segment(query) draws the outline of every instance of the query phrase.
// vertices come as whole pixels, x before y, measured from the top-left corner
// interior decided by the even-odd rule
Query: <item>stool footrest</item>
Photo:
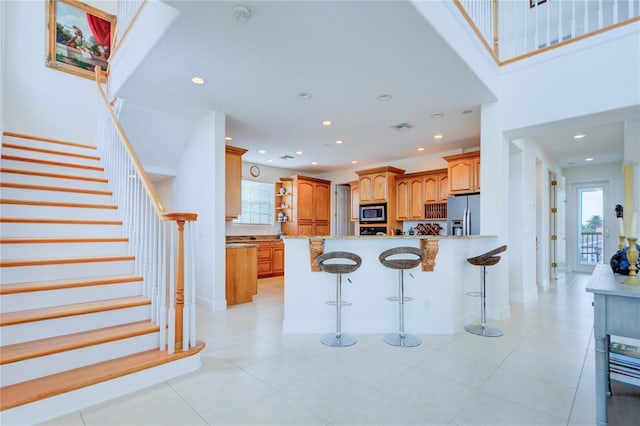
[[[341,306],[350,306],[353,304],[350,302],[346,301],[342,301],[340,305]],[[336,301],[327,301],[326,304],[332,306],[336,306]]]
[[[475,297],[482,297],[482,292],[472,291],[464,293],[468,296]]]
[[[386,298],[387,300],[392,301],[398,302],[399,301],[399,297],[397,296],[391,296]],[[404,297],[403,300],[403,302],[411,301],[414,299],[410,297]]]

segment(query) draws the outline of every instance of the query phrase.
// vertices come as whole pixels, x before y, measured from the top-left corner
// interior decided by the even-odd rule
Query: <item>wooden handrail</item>
[[[116,44],[111,55],[113,57],[121,44],[122,44],[131,29],[137,20],[140,14],[149,1],[147,0],[143,0],[143,1],[125,30],[120,38],[116,40]],[[120,4],[118,1],[118,8]],[[118,15],[119,17],[119,12]]]
[[[111,106],[101,85],[101,79],[105,77],[105,75],[99,67],[95,67],[96,77],[96,85],[99,93],[103,101],[113,123],[120,137],[127,152],[135,166],[137,172],[142,179],[145,188],[154,205],[156,211],[159,216],[161,216],[165,213],[165,209],[149,179],[132,147],[130,142],[124,131]]]

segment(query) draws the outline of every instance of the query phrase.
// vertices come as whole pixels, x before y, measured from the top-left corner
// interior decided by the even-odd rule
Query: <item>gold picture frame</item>
[[[48,27],[47,32],[47,49],[46,66],[86,78],[95,80],[95,67],[99,66],[103,71],[107,71],[109,59],[115,44],[116,16],[105,12],[76,0],[47,0]]]

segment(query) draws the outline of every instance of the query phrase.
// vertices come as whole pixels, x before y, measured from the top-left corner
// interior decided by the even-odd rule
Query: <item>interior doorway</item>
[[[576,237],[572,238],[572,258],[574,271],[591,273],[596,264],[607,263],[611,250],[609,227],[613,222],[605,207],[609,205],[608,199],[609,183],[605,181],[598,182],[588,182],[573,185],[573,193],[575,204],[572,234]]]
[[[354,228],[353,223],[351,220],[351,187],[347,184],[336,184],[335,203],[336,208],[335,219],[336,224],[335,227],[335,234],[340,236],[353,235],[354,233]]]

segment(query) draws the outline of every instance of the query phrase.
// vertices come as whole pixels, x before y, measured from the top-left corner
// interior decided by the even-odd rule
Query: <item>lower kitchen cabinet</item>
[[[251,302],[253,296],[257,294],[257,280],[258,276],[256,268],[257,248],[256,244],[228,244],[226,250],[226,300],[228,305]]]
[[[258,278],[283,275],[284,273],[284,245],[282,241],[261,241],[256,242],[258,246],[257,261]]]

